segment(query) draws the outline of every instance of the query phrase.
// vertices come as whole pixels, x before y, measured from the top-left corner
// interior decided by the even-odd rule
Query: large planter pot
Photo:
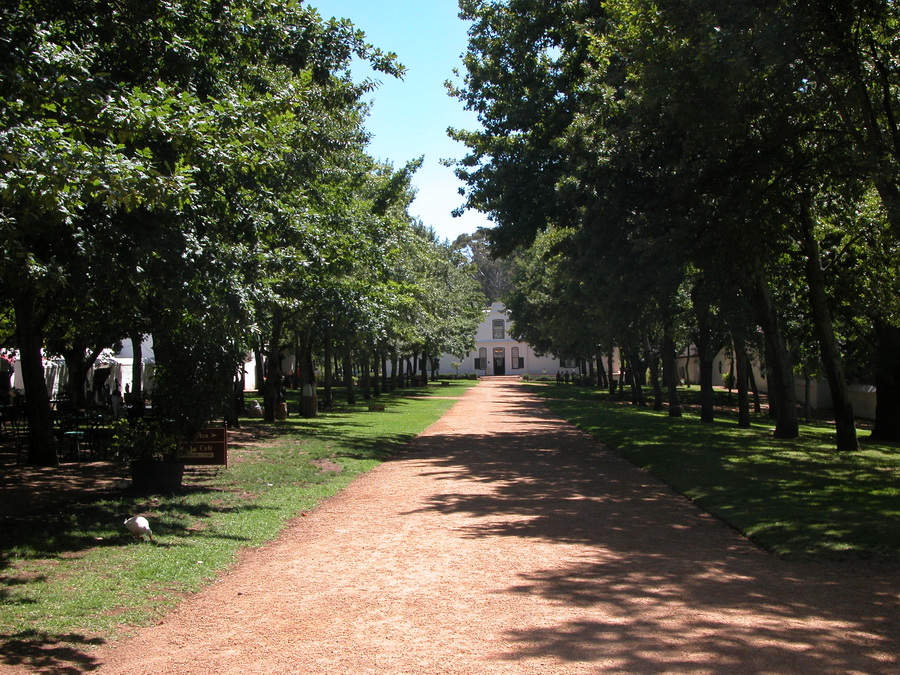
[[[136,460],[131,463],[132,488],[140,492],[157,493],[163,493],[176,492],[180,490],[182,483],[184,468],[184,464],[180,462],[170,462],[155,460]]]

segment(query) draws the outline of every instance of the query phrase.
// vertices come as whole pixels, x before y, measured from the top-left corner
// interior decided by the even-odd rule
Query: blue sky
[[[380,85],[370,97],[373,105],[366,127],[374,135],[369,151],[376,159],[389,162],[398,167],[410,160],[424,155],[424,164],[413,180],[419,192],[409,212],[435,229],[440,237],[454,239],[459,233],[470,232],[489,223],[484,215],[469,210],[462,218],[452,218],[450,211],[461,205],[463,198],[457,193],[461,184],[450,169],[440,165],[440,159],[459,159],[465,155],[466,147],[450,139],[445,132],[448,127],[477,129],[476,115],[464,110],[461,102],[447,95],[443,82],[454,79],[453,68],[461,68],[461,56],[466,50],[468,24],[459,19],[456,0],[308,0],[323,17],[347,18],[366,33],[367,41],[385,51],[394,51],[408,70],[402,81],[377,73]],[[372,75],[367,68],[361,75]]]

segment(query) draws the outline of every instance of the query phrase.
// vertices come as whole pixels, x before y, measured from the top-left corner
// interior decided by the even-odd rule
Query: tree
[[[835,6],[825,1],[801,4],[777,3],[771,10],[773,18],[784,25],[789,37],[785,42],[792,50],[792,54],[804,68],[804,78],[810,90],[818,90],[830,115],[828,124],[820,126],[820,135],[854,150],[854,161],[843,167],[844,172],[862,184],[873,186],[878,195],[895,241],[900,239],[900,180],[897,175],[900,164],[900,135],[897,122],[900,106],[896,93],[900,80],[900,73],[895,66],[899,52],[895,37],[900,20],[900,9],[892,2],[878,0]],[[878,339],[884,350],[877,361],[885,371],[877,376],[879,401],[876,428],[883,439],[892,425],[889,420],[900,417],[900,399],[897,395],[892,360],[883,356],[900,346],[900,342],[888,342],[900,335],[893,323],[881,321]],[[900,438],[900,428],[888,433],[895,439]]]
[[[269,192],[283,178],[345,141],[319,125],[323,112],[352,109],[371,82],[354,85],[346,71],[353,54],[369,59],[379,71],[396,72],[393,56],[370,48],[348,22],[322,22],[317,13],[292,0],[276,6],[263,0],[233,0],[213,6],[150,1],[135,5],[19,2],[0,18],[0,42],[5,46],[0,88],[9,105],[0,112],[2,155],[0,190],[0,227],[7,244],[0,266],[0,277],[15,309],[16,335],[23,366],[30,431],[29,462],[52,465],[56,460],[40,358],[47,318],[55,303],[64,302],[69,262],[76,262],[84,232],[93,227],[113,240],[117,227],[126,223],[147,229],[151,242],[129,276],[146,281],[145,308],[157,321],[159,367],[171,382],[195,376],[178,361],[179,341],[211,336],[220,327],[218,351],[209,343],[207,375],[221,372],[237,351],[229,325],[245,313],[249,277],[241,263],[253,250],[265,226],[298,205],[296,199],[281,202]],[[234,285],[221,291],[232,300],[207,311],[190,310],[179,327],[176,317],[200,298],[210,298],[209,269]],[[201,406],[191,409],[185,398],[196,393],[186,380],[160,393],[183,398],[169,401],[176,410],[209,413]]]
[[[474,337],[478,325],[483,318],[484,297],[473,273],[473,264],[468,261],[446,241],[439,241],[434,231],[420,223],[413,223],[412,236],[405,241],[409,247],[405,255],[408,282],[412,300],[405,333],[405,349],[419,354],[423,380],[427,381],[425,371],[429,360],[438,357],[443,353],[462,355],[474,349]]]
[[[471,152],[457,164],[456,173],[467,185],[466,206],[489,213],[497,226],[489,232],[495,255],[504,255],[529,244],[536,234],[550,224],[568,225],[578,216],[573,204],[558,197],[557,184],[566,175],[569,150],[562,141],[564,132],[577,112],[579,86],[583,77],[583,64],[588,59],[589,29],[605,24],[605,13],[583,3],[547,3],[536,0],[510,0],[506,2],[487,2],[483,0],[462,0],[460,17],[472,21],[468,52],[462,57],[466,72],[463,87],[450,87],[450,92],[478,115],[483,131],[451,130],[451,136],[467,145]]]
[[[186,166],[171,162],[163,173],[141,148],[122,145],[117,134],[127,128],[146,129],[148,125],[174,126],[181,117],[167,91],[160,89],[140,96],[107,75],[99,39],[88,34],[93,12],[76,17],[86,7],[68,8],[22,3],[5,11],[0,23],[0,41],[4,46],[3,68],[0,72],[0,89],[8,103],[0,113],[2,156],[0,190],[0,229],[5,241],[0,278],[14,310],[29,424],[29,463],[55,464],[57,459],[41,359],[44,328],[55,303],[62,300],[68,260],[78,264],[84,205],[99,205],[101,209],[134,208],[143,204],[173,204],[190,194],[190,177]],[[187,94],[179,103],[187,103],[191,97]]]
[[[470,184],[468,205],[488,212],[498,225],[489,235],[502,253],[529,243],[537,231],[559,222],[576,227],[580,241],[569,258],[592,257],[602,264],[581,267],[581,280],[603,279],[599,292],[628,297],[626,289],[640,288],[658,303],[663,336],[686,269],[696,269],[710,289],[738,286],[766,339],[765,362],[778,437],[794,437],[798,432],[791,357],[783,331],[789,305],[805,304],[835,402],[839,449],[856,449],[855,428],[846,392],[843,362],[847,341],[835,319],[841,301],[828,292],[846,271],[838,263],[852,231],[843,240],[825,235],[831,229],[821,204],[859,197],[859,186],[871,177],[888,213],[897,175],[893,150],[896,72],[891,66],[896,45],[889,38],[898,16],[890,2],[863,3],[839,13],[829,3],[760,5],[750,2],[672,2],[657,6],[633,0],[621,0],[596,7],[566,5],[540,9],[527,2],[475,2],[463,4],[464,14],[473,20],[465,84],[454,92],[479,115],[483,131],[453,134],[470,145],[470,155],[460,163],[459,175]],[[709,304],[734,298],[717,290],[713,299],[695,292],[699,339],[705,353]],[[631,262],[657,282],[620,273]],[[751,335],[753,325],[731,326],[734,335]],[[801,255],[806,263],[798,268],[789,262]]]
[[[489,232],[484,228],[479,228],[475,233],[459,235],[452,244],[453,249],[461,251],[473,264],[477,280],[481,286],[483,294],[489,302],[501,301],[512,289],[512,262],[508,259],[492,256],[489,240]]]
[[[836,7],[830,2],[818,1],[800,4],[784,2],[772,4],[766,18],[784,26],[789,56],[802,64],[804,80],[809,86],[820,90],[834,123],[821,131],[828,134],[838,134],[841,141],[856,149],[856,176],[875,187],[884,206],[895,237],[900,239],[900,136],[897,125],[900,104],[894,92],[900,83],[900,73],[894,65],[900,49],[894,38],[900,25],[900,10],[895,3],[884,0],[851,3]]]

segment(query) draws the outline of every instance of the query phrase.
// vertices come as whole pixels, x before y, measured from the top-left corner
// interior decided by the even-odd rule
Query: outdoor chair
[[[59,446],[59,457],[74,461],[81,461],[83,452],[87,453],[88,449],[87,444],[88,426],[86,418],[81,415],[63,415],[58,418],[57,427],[55,432]]]

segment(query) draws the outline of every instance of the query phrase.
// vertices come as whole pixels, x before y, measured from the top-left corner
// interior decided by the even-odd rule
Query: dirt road
[[[295,523],[274,543],[249,554],[214,586],[188,600],[162,622],[117,648],[99,651],[102,675],[252,673],[421,675],[519,673],[543,675],[586,673],[815,673],[900,673],[900,583],[893,568],[867,562],[819,564],[780,561],[759,550],[643,472],[554,417],[513,380],[500,378],[483,380],[404,454],[355,481],[346,491]]]

